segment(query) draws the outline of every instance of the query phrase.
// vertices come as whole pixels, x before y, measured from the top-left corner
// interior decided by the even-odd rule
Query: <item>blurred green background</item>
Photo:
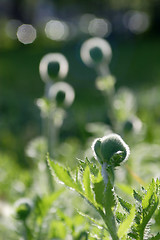
[[[99,92],[95,87],[96,72],[92,69],[85,66],[80,58],[80,48],[83,42],[90,37],[98,35],[100,33],[90,32],[87,29],[88,20],[82,21],[82,17],[87,16],[94,18],[108,19],[112,27],[110,33],[103,36],[111,44],[113,55],[110,65],[111,73],[117,78],[116,88],[123,86],[131,88],[135,94],[144,94],[150,89],[154,88],[158,89],[160,80],[160,28],[159,30],[160,18],[159,12],[160,6],[159,1],[142,1],[138,0],[130,1],[103,0],[99,1],[92,0],[84,1],[76,1],[72,0],[68,1],[58,0],[53,1],[7,0],[0,0],[0,25],[1,29],[0,38],[0,142],[1,150],[15,156],[16,161],[25,166],[29,164],[26,159],[24,149],[27,143],[36,136],[41,135],[41,122],[40,113],[35,103],[36,99],[43,96],[44,92],[44,84],[41,79],[39,73],[39,64],[42,57],[46,54],[52,52],[60,52],[64,54],[69,62],[69,72],[65,81],[69,83],[74,87],[76,95],[75,101],[64,123],[62,137],[70,136],[78,136],[81,141],[85,141],[86,136],[85,127],[86,122],[95,121],[100,121],[107,122],[103,98]],[[70,29],[70,38],[54,40],[47,37],[45,31],[45,24],[52,19],[57,19],[66,23]],[[31,24],[37,31],[36,39],[30,44],[24,44],[18,40],[16,35],[17,29],[22,24]],[[16,25],[11,20],[17,20]]]

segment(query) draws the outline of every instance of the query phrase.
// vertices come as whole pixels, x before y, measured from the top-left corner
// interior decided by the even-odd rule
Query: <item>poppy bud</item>
[[[114,167],[119,166],[121,162],[123,162],[127,160],[130,153],[129,147],[128,146],[119,135],[115,134],[110,134],[110,135],[100,138],[96,139],[93,143],[92,148],[94,152],[94,154],[96,158],[101,164],[106,163],[107,163],[108,166],[112,166]]]
[[[26,198],[21,198],[23,199],[19,199],[15,204],[16,218],[20,220],[24,220],[28,217],[30,213],[32,208],[32,204],[31,200]]]

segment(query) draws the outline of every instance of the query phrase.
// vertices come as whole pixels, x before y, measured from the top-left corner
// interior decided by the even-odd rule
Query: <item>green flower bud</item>
[[[127,131],[127,133],[132,131],[134,127],[133,124],[133,122],[129,120],[125,121],[123,128],[124,132],[126,133]]]
[[[96,139],[93,143],[92,148],[94,152],[95,157],[101,164],[106,163],[107,163],[108,166],[112,166],[114,167],[119,166],[121,162],[123,162],[127,160],[130,153],[129,147],[128,146],[119,135],[115,134],[111,134],[107,136],[104,136],[106,137]]]
[[[15,204],[15,206],[16,218],[20,220],[24,220],[22,221],[26,220],[26,219],[29,215],[33,206],[32,202],[31,200],[26,198],[21,198],[23,199],[19,199]]]
[[[142,123],[139,118],[138,118],[135,116],[132,117],[132,118],[125,121],[123,127],[124,134],[125,133],[132,133],[130,132],[139,133],[141,131],[142,127]]]

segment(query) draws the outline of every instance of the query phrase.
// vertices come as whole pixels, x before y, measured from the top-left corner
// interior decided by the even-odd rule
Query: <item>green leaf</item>
[[[144,196],[142,200],[142,208],[144,209],[148,207],[150,203],[150,200],[153,194],[155,187],[155,183],[153,180],[152,182],[149,186],[147,190],[147,192]]]
[[[143,216],[141,224],[139,226],[140,232],[139,230],[140,234],[141,235],[143,236],[144,232],[144,231],[147,225],[154,213],[158,206],[158,199],[156,195],[154,194],[153,194],[150,199],[150,204],[147,209],[144,209],[143,212]]]
[[[118,237],[120,238],[125,237],[130,229],[130,228],[133,223],[135,216],[136,211],[135,206],[133,206],[130,211],[130,212],[126,218],[120,225],[118,231]]]
[[[76,183],[78,186],[80,191],[83,192],[83,190],[81,182],[79,180],[79,168],[76,168]]]
[[[78,213],[82,216],[90,220],[93,224],[97,226],[101,229],[106,229],[107,230],[104,225],[102,225],[95,219],[88,215],[77,210]]]
[[[133,195],[136,201],[138,201],[140,204],[142,201],[142,196],[134,190],[133,191]]]
[[[94,197],[90,184],[90,175],[89,166],[85,168],[84,173],[83,181],[84,187],[86,192],[85,193],[80,184],[80,182],[75,181],[72,177],[69,171],[62,166],[61,166],[57,163],[48,159],[48,163],[53,174],[57,177],[60,182],[64,183],[64,184],[72,189],[76,190],[79,194],[86,198],[90,203],[91,204],[97,209],[98,209],[98,206],[94,198]]]
[[[95,194],[95,199],[98,204],[101,205],[102,209],[103,208],[104,202],[104,195],[105,187],[104,182],[102,179],[100,182],[95,182],[93,185],[93,187],[94,185],[93,190]]]
[[[72,177],[69,171],[62,166],[61,167],[58,163],[54,163],[56,162],[49,160],[51,159],[48,159],[48,163],[50,167],[51,170],[58,179],[59,181],[63,183],[67,186],[71,188],[76,190],[76,191],[81,193],[81,187],[80,189],[79,184],[76,183]]]
[[[114,190],[111,183],[109,182],[111,181],[109,181],[106,188],[104,192],[105,206],[106,213],[113,207],[116,205],[115,195]]]
[[[122,223],[120,222],[124,221],[125,217],[126,219],[126,214],[125,214],[121,212],[116,212],[116,219],[118,223]]]
[[[49,230],[49,231],[48,235],[49,239],[66,239],[66,237],[67,233],[66,228],[63,222],[61,221],[55,220],[54,219],[51,223]]]
[[[119,196],[118,199],[122,207],[128,212],[130,212],[130,211],[132,207],[132,205],[121,198]]]
[[[120,190],[121,190],[126,194],[130,196],[132,196],[133,190],[131,186],[124,184],[122,184],[118,183],[117,185]]]
[[[147,240],[159,240],[160,238],[160,233],[157,233],[157,235],[150,238]]]
[[[158,206],[159,200],[157,195],[158,191],[159,183],[158,181],[152,180],[152,182],[149,186],[147,190],[147,192],[144,196],[142,202],[142,208],[143,206],[142,213],[142,218],[140,224],[138,225],[138,229],[140,237],[143,238],[144,232],[146,227],[148,223],[152,217],[154,213]]]
[[[57,209],[57,215],[60,217],[61,221],[62,221],[68,226],[71,231],[73,227],[73,223],[71,219],[71,218],[66,215],[59,209]]]
[[[46,216],[54,201],[57,200],[57,199],[65,189],[66,188],[62,188],[50,195],[45,196],[41,197],[37,197],[35,203],[35,211],[37,215],[37,220],[39,224],[41,224],[43,220],[44,217]]]
[[[92,191],[90,177],[90,170],[89,166],[87,166],[84,171],[83,176],[83,183],[85,192],[85,196],[92,202],[96,201],[94,200],[94,196]]]

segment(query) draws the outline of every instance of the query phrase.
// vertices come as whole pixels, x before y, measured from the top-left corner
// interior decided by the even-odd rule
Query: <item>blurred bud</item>
[[[132,131],[133,129],[133,122],[129,120],[125,121],[123,128],[124,132],[128,132],[127,133]]]
[[[124,121],[126,120],[135,114],[136,110],[136,100],[135,96],[129,89],[125,88],[120,88],[114,98],[114,108],[117,119],[121,120],[119,121]]]
[[[105,40],[101,38],[95,37],[96,38],[92,38],[84,42],[81,48],[80,54],[83,61],[86,65],[92,67],[98,64],[98,65],[103,63],[108,64],[109,64],[110,60],[111,60],[112,52],[111,48],[108,42]]]
[[[140,119],[135,116],[133,117],[132,118],[125,121],[123,127],[123,131],[126,133],[134,132],[135,133],[139,133],[141,131],[142,127],[142,123]]]
[[[57,106],[62,107],[68,107],[73,103],[75,96],[74,89],[68,84],[64,82],[59,82],[54,84],[50,87],[49,92],[49,98],[52,100],[56,101]]]
[[[15,206],[16,218],[20,220],[24,220],[22,221],[26,220],[26,219],[29,215],[33,206],[33,204],[31,200],[27,198],[21,198],[23,199],[19,199],[15,204]]]
[[[47,142],[45,138],[43,137],[38,137],[30,141],[26,148],[25,153],[26,151],[26,154],[28,157],[40,160],[43,155],[44,157],[44,153],[45,155],[47,151]]]
[[[111,134],[107,136],[104,136],[106,137],[96,139],[93,143],[92,148],[94,152],[95,157],[101,164],[105,163],[109,166],[113,166],[114,167],[119,166],[121,162],[123,162],[127,160],[130,153],[129,147],[128,146],[119,135],[115,134]]]
[[[42,118],[43,117],[47,117],[50,109],[50,103],[48,99],[46,98],[40,98],[36,100],[36,104],[41,111]]]
[[[59,53],[50,53],[46,55],[41,59],[41,60],[39,68],[40,74],[41,77],[44,82],[52,81],[61,79],[65,78],[68,72],[68,68],[69,68],[67,59],[61,54]]]
[[[109,91],[113,90],[116,80],[115,79],[112,75],[109,75],[105,77],[98,77],[96,80],[96,86],[99,90],[104,91],[111,92]]]

